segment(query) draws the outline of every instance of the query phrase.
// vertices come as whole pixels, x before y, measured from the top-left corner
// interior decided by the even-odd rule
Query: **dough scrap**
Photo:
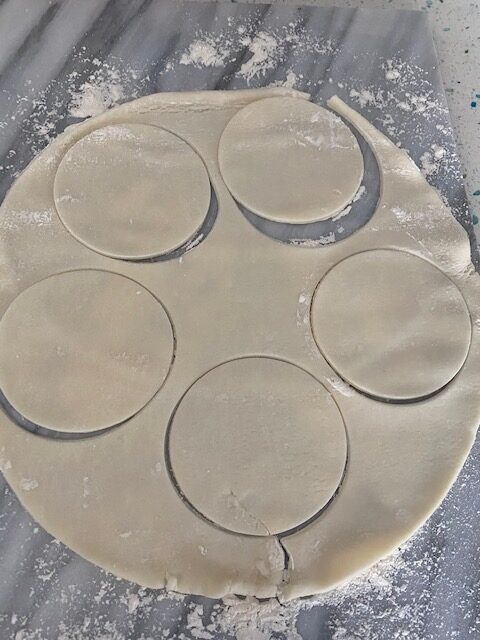
[[[219,147],[219,161],[222,177],[235,198],[243,205],[258,215],[273,221],[291,223],[308,223],[329,218],[343,210],[352,200],[360,186],[363,175],[363,158],[355,136],[337,115],[312,103],[286,97],[266,99],[254,102],[240,111],[230,120],[221,137]]]
[[[36,425],[64,432],[92,432],[116,425],[133,416],[149,402],[164,382],[172,363],[174,344],[172,326],[164,307],[143,286],[125,277],[104,271],[78,270],[51,276],[31,286],[14,299],[0,321],[0,388],[16,411]]]
[[[187,391],[174,415],[169,436],[169,455],[173,473],[182,493],[194,508],[211,521],[230,531],[253,535],[271,535],[285,532],[302,524],[321,511],[337,491],[344,473],[347,455],[347,439],[342,417],[331,395],[316,379],[301,369],[283,361],[267,358],[245,358],[222,364],[206,374]]]
[[[55,203],[61,219],[72,235],[92,249],[111,257],[127,259],[144,259],[163,255],[174,250],[191,239],[201,226],[208,211],[211,194],[209,178],[203,162],[191,147],[177,136],[161,128],[142,124],[123,124],[103,127],[86,135],[68,150],[59,166],[54,183]]]

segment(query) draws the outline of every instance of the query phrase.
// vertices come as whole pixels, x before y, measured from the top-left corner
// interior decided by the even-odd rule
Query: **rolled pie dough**
[[[426,520],[451,486],[472,445],[479,420],[480,292],[466,233],[405,153],[337,97],[322,107],[311,104],[305,94],[274,87],[262,90],[154,95],[123,105],[67,130],[34,159],[9,192],[1,208],[0,385],[4,403],[0,418],[0,468],[25,507],[41,525],[85,558],[138,584],[218,597],[231,593],[287,599],[332,589],[393,550]],[[351,202],[363,177],[363,160],[352,130],[363,136],[375,155],[382,184],[378,204],[369,222],[342,242],[296,246],[259,232],[241,211],[246,209],[287,226],[332,217]],[[199,232],[214,193],[218,208],[211,231]]]

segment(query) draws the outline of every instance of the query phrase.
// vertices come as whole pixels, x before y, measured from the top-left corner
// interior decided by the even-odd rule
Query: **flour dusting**
[[[182,65],[192,65],[198,67],[220,67],[224,65],[230,54],[228,47],[224,46],[213,38],[207,35],[204,39],[198,39],[191,43],[187,51],[181,55],[179,62]]]
[[[38,488],[39,484],[37,480],[29,478],[22,478],[19,483],[22,490],[27,492],[32,491]]]
[[[124,85],[124,73],[118,68],[112,64],[105,65],[95,57],[91,62],[94,71],[88,75],[86,79],[77,86],[78,72],[73,70],[68,77],[70,101],[69,106],[69,115],[78,118],[92,117],[98,115],[127,98]]]
[[[438,172],[446,156],[446,152],[445,148],[434,143],[429,150],[423,153],[420,159],[422,173],[427,177],[433,175]]]
[[[275,36],[266,32],[261,31],[252,38],[247,38],[243,40],[243,44],[247,47],[252,55],[248,61],[242,64],[240,68],[239,74],[248,80],[260,75],[264,75],[267,71],[275,66],[277,62],[277,58],[276,54],[280,44]]]
[[[84,118],[99,115],[109,108],[120,102],[124,96],[123,89],[119,83],[113,82],[103,84],[87,82],[81,85],[79,90],[72,95],[69,112],[72,117]]]

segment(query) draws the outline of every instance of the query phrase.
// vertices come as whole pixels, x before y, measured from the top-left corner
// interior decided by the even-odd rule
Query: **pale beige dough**
[[[353,199],[360,185],[363,175],[363,162],[362,155],[354,135],[338,116],[323,108],[308,102],[299,103],[295,98],[269,99],[255,102],[238,112],[227,125],[220,140],[219,151],[219,162],[223,179],[235,198],[244,206],[260,216],[274,221],[292,223],[307,223],[332,217],[346,207]]]
[[[231,531],[254,535],[273,535],[298,527],[320,511],[333,497],[339,486],[344,473],[347,456],[347,444],[345,428],[340,412],[329,392],[311,375],[289,363],[269,358],[245,358],[222,364],[206,374],[187,391],[173,418],[169,438],[169,453],[173,474],[182,493],[194,508],[213,522]]]
[[[91,432],[115,425],[131,417],[148,403],[164,382],[172,363],[174,344],[172,326],[164,307],[144,287],[128,278],[110,272],[91,270],[79,270],[51,276],[26,289],[13,301],[0,321],[0,388],[10,403],[21,415],[37,425],[64,432]]]
[[[31,162],[7,195],[0,213],[0,318],[13,305],[47,277],[73,270],[115,271],[156,297],[148,306],[159,314],[156,322],[145,324],[139,314],[141,303],[110,284],[88,290],[84,323],[91,322],[87,309],[106,323],[95,323],[87,339],[77,318],[73,326],[83,339],[76,343],[86,354],[100,334],[95,354],[107,368],[118,400],[106,404],[96,388],[104,379],[85,370],[78,380],[92,390],[91,408],[81,406],[95,428],[117,420],[143,403],[125,403],[140,382],[128,363],[104,351],[117,336],[119,325],[131,327],[140,353],[166,353],[158,361],[158,374],[146,376],[154,398],[122,424],[87,438],[60,440],[33,434],[17,424],[10,413],[0,411],[0,468],[21,502],[42,526],[86,559],[138,584],[218,597],[233,593],[287,599],[327,590],[347,580],[396,548],[423,524],[440,503],[459,472],[473,442],[480,419],[480,285],[471,263],[469,238],[437,193],[431,188],[407,154],[336,97],[327,104],[361,134],[376,155],[381,181],[378,205],[370,220],[345,241],[307,248],[277,242],[249,224],[232,197],[220,173],[218,150],[222,133],[255,103],[264,116],[268,97],[272,115],[283,113],[287,97],[290,112],[299,123],[307,113],[330,119],[303,94],[279,87],[262,90],[170,93],[149,96],[111,110],[66,131]],[[222,363],[260,356],[289,363],[285,370],[301,372],[289,381],[301,396],[300,380],[330,393],[343,419],[348,442],[348,458],[338,491],[315,518],[287,535],[247,535],[228,531],[195,512],[173,484],[165,452],[169,428],[175,434],[175,409],[180,417],[197,396],[199,380],[207,383],[212,371],[222,372]],[[163,261],[140,263],[109,258],[89,249],[66,229],[55,209],[54,186],[57,170],[68,151],[94,131],[126,124],[162,128],[183,139],[204,163],[219,204],[212,230],[186,252]],[[398,403],[379,401],[349,386],[330,365],[315,342],[310,311],[318,285],[354,256],[371,250],[382,251],[382,266],[388,275],[399,251],[417,258],[408,284],[398,268],[398,281],[417,293],[431,283],[440,328],[431,330],[436,340],[449,330],[453,351],[439,350],[422,380],[412,366],[409,372],[423,393],[446,381],[446,386],[427,399]],[[264,457],[253,449],[247,463],[248,441],[242,442],[236,411],[224,424],[232,437],[202,439],[192,423],[183,423],[185,438],[190,431],[194,442],[185,444],[185,469],[195,446],[205,457],[180,480],[195,507],[223,519],[217,498],[221,491],[253,486],[254,478],[272,478],[289,488],[288,501],[277,507],[275,487],[265,481],[248,503],[277,530],[301,520],[326,501],[336,483],[342,456],[338,417],[324,392],[326,422],[320,418],[317,431],[303,419],[299,423],[306,438],[291,441],[283,419],[301,410],[292,397],[279,419],[284,439],[274,440],[265,391],[276,379],[270,374],[256,381],[260,367],[234,386],[230,374],[217,380],[228,392],[224,407],[219,393],[211,412],[239,406],[239,389],[257,383],[266,400],[260,405],[272,443]],[[21,344],[54,347],[71,339],[53,327],[66,312],[61,302],[66,290],[74,306],[81,281],[72,289],[58,286],[42,313],[42,331],[22,339]],[[292,484],[279,472],[289,459],[281,444],[286,442],[298,456],[307,444],[311,450],[318,437],[320,473],[331,455],[339,459],[315,491],[314,452],[306,452],[305,480],[294,459]],[[40,410],[50,412],[57,388],[45,393],[53,377],[42,366],[35,377],[29,369],[8,376],[7,383],[17,388],[26,381],[42,398]],[[350,181],[349,198],[360,179],[358,153],[350,143],[339,173]],[[208,485],[206,462],[221,463],[232,461],[223,484]],[[467,322],[458,292],[462,295],[472,321],[470,348],[462,365]],[[208,424],[205,405],[194,419],[204,433],[221,429],[219,422]],[[377,301],[381,277],[363,284],[365,297]],[[282,189],[285,175],[270,170],[267,183]],[[291,143],[290,133],[277,129],[277,151]],[[0,347],[0,369],[10,360],[13,349]],[[254,162],[242,166],[248,181],[255,180]],[[57,425],[81,420],[71,410]],[[420,331],[430,310],[420,307]],[[119,190],[126,174],[112,172]],[[337,297],[351,290],[349,282],[342,282]],[[393,309],[392,293],[385,293],[386,309]],[[171,318],[175,339],[169,329],[162,305]],[[409,301],[402,313],[410,324]],[[344,136],[333,117],[333,132]],[[297,194],[304,180],[297,174]],[[174,346],[174,360],[164,380]],[[31,394],[24,394],[26,404],[33,402]],[[68,372],[75,378],[75,360]],[[322,436],[332,429],[328,444]],[[13,326],[6,337],[16,338]]]
[[[470,344],[471,324],[467,305],[457,286],[437,268],[425,260],[405,252],[388,250],[373,250],[351,256],[333,267],[321,281],[314,295],[311,314],[313,334],[322,353],[339,375],[359,390],[383,399],[400,401],[425,397],[441,389],[458,373],[466,358]]]
[[[157,127],[134,124],[122,124],[98,129],[82,138],[67,151],[58,169],[54,182],[55,203],[61,219],[72,235],[89,247],[103,254],[117,258],[136,259],[155,257],[172,251],[188,241],[200,227],[208,211],[211,196],[209,178],[203,162],[190,146],[178,137]]]

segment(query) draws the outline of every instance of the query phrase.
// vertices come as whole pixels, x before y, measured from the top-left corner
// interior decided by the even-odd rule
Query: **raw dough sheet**
[[[190,88],[199,88],[204,81],[204,77],[211,77],[211,69],[200,68],[187,64],[182,64],[180,68],[185,67],[185,75],[182,79],[183,86],[177,88],[187,89]],[[464,222],[468,226],[467,218],[465,216],[462,203],[463,201],[462,190],[457,181],[458,177],[454,171],[451,171],[449,177],[451,181],[449,187],[455,187],[450,189],[450,194],[452,198],[451,204],[454,208],[455,212]],[[321,102],[333,92],[333,89],[341,95],[341,90],[343,88],[338,86],[339,81],[342,85],[344,82],[341,78],[341,73],[338,71],[339,76],[335,77],[335,64],[332,65],[332,55],[330,55],[330,72],[332,79],[331,83],[328,82],[324,84],[324,88],[314,95],[314,100]],[[275,22],[279,20],[284,21],[288,19],[291,21],[295,17],[290,14],[288,14],[286,9],[278,9],[267,15],[267,25],[262,28],[272,28],[272,24],[275,25]],[[272,69],[267,69],[265,74],[258,78],[250,79],[250,86],[266,84],[272,80],[276,80],[274,74],[277,73],[281,76],[281,71],[276,70],[273,66]],[[247,18],[251,19],[251,17],[258,9],[249,8],[247,13],[247,8],[236,9],[238,13],[244,12],[245,15],[236,17],[239,23],[246,22]],[[319,20],[320,24],[323,24],[325,29],[325,22],[326,14],[321,15],[321,11],[306,11],[311,22],[312,21]],[[360,30],[365,30],[368,23],[368,16],[364,15],[357,16],[353,21],[353,24],[357,24],[357,28],[359,26],[358,21],[361,20]],[[164,80],[166,77],[165,87],[161,86],[157,89],[172,88],[171,84],[173,81],[173,73],[167,73],[163,75]],[[432,132],[432,140],[438,141],[439,137],[438,128],[436,128],[435,132]],[[423,61],[428,68],[428,62],[432,62],[432,59],[429,60],[429,52],[422,52],[428,54]],[[184,51],[189,51],[188,42],[185,46],[179,47],[179,52]],[[340,61],[342,57],[340,53],[333,57],[334,61]],[[178,52],[171,56],[173,60],[172,65],[176,59],[178,60],[179,53]],[[443,148],[448,148],[449,142],[447,138],[444,143],[442,142]],[[408,145],[411,153],[415,158],[415,148]],[[428,129],[428,125],[424,119],[420,121],[425,128]],[[195,20],[198,20],[198,16],[192,15],[191,19],[193,25]],[[230,84],[234,85],[240,83],[241,85],[241,81],[237,79]],[[10,618],[10,621],[6,621],[6,624],[17,624],[12,622],[12,618]],[[448,127],[448,122],[446,119],[442,126]],[[381,123],[377,122],[373,119],[374,123],[381,128]],[[193,14],[201,8],[192,9],[192,14]],[[442,96],[440,93],[440,99],[437,95],[436,99],[442,101]],[[353,19],[353,14],[349,14],[348,19]],[[393,53],[391,51],[387,54],[392,56],[392,58],[387,59],[393,59]],[[93,568],[89,568],[88,570],[93,572],[97,571]],[[356,43],[356,50],[357,52],[360,45]],[[346,96],[347,100],[350,97],[348,91]],[[418,153],[424,149],[423,145],[422,148],[418,149]],[[384,68],[378,73],[385,73]],[[404,134],[407,138],[406,142],[408,143],[408,134]],[[195,42],[195,38],[191,38],[192,43]],[[358,80],[357,82],[357,87],[361,84]],[[325,56],[320,56],[321,61]],[[272,73],[272,78],[267,74]],[[177,74],[177,81],[180,82],[178,78],[179,74]],[[296,84],[301,88],[301,83]],[[294,15],[298,15],[298,11],[296,11]],[[365,112],[368,116],[368,108]],[[304,632],[308,635],[308,629]],[[330,88],[329,85],[333,85],[333,88]],[[445,179],[442,184],[442,187],[445,183]],[[261,15],[259,12],[258,14],[259,18]],[[206,7],[203,11],[207,11]],[[283,64],[285,64],[285,60],[283,60]],[[306,635],[303,637],[311,637]],[[368,104],[363,106],[368,107]],[[336,15],[339,16],[341,12]],[[331,19],[331,12],[329,16]],[[420,157],[416,159],[419,161]],[[282,16],[282,10],[284,13]],[[268,21],[272,21],[270,24]],[[417,21],[418,17],[416,17]],[[434,174],[433,178],[435,178]]]

